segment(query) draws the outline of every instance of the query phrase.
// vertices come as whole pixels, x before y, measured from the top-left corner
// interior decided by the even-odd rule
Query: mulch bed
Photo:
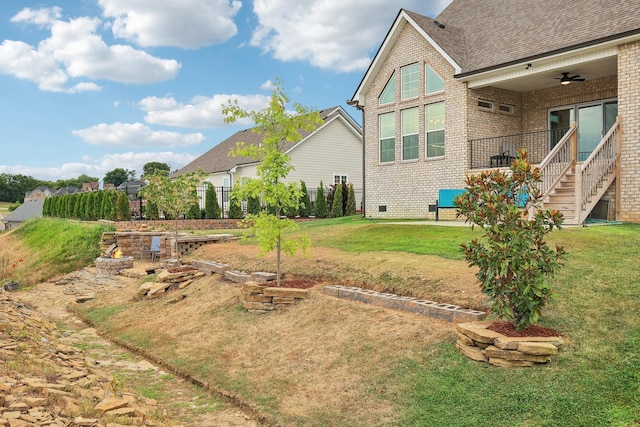
[[[318,281],[306,279],[293,279],[289,279],[281,280],[281,286],[279,287],[287,288],[308,289],[314,287],[318,282]],[[271,286],[273,287],[277,286],[275,281],[267,283],[267,286]]]
[[[495,321],[486,328],[510,337],[557,337],[562,335],[559,332],[552,328],[544,327],[537,325],[532,325],[526,329],[516,330],[511,322],[505,321]]]

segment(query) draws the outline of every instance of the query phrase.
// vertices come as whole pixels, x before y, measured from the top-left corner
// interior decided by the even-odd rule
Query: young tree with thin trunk
[[[281,217],[284,213],[292,209],[297,209],[301,194],[300,187],[295,183],[288,184],[283,181],[294,168],[290,158],[285,151],[286,143],[302,140],[301,131],[312,132],[323,122],[318,112],[304,108],[300,104],[294,103],[292,112],[285,110],[289,99],[284,92],[279,81],[276,81],[268,107],[258,111],[248,111],[241,108],[235,100],[222,107],[226,122],[230,123],[247,118],[252,119],[255,125],[252,131],[263,136],[260,146],[250,145],[240,142],[229,155],[250,157],[260,161],[256,171],[258,178],[248,179],[234,186],[232,197],[238,201],[252,197],[258,197],[269,207],[256,215],[248,215],[243,223],[250,228],[252,233],[257,239],[261,256],[276,249],[277,265],[277,286],[281,285],[281,250],[292,256],[299,248],[306,250],[310,244],[308,238],[302,237],[285,239],[283,233],[297,229],[297,225],[293,220]]]
[[[199,203],[199,197],[197,193],[197,187],[202,184],[206,175],[203,171],[198,171],[200,172],[180,175],[176,178],[172,179],[167,175],[161,172],[147,176],[148,184],[141,189],[140,193],[146,200],[151,202],[167,215],[174,219],[175,223],[174,228],[175,241],[177,246],[178,224],[178,219],[182,216],[187,214],[193,205]]]

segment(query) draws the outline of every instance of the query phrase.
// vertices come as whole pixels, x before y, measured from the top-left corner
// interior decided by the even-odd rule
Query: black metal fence
[[[221,209],[221,218],[228,218],[228,214],[231,200],[231,193],[234,187],[218,186],[214,186],[218,202]],[[200,208],[205,210],[206,192],[206,188],[203,186],[197,188],[198,195],[200,200]],[[314,212],[317,193],[317,188],[308,188],[307,191],[311,201],[311,212]],[[356,201],[356,209],[361,210],[362,190],[353,188]],[[242,205],[243,216],[247,214],[247,202],[243,200]],[[324,187],[325,198],[332,189],[329,187]],[[345,193],[343,197],[348,197]]]
[[[493,168],[500,167],[508,167],[516,157],[518,150],[523,148],[528,152],[530,163],[540,163],[548,153],[569,129],[554,129],[554,130],[534,132],[469,140],[471,163],[471,169]]]

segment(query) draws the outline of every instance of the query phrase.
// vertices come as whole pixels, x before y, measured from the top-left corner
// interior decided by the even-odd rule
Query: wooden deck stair
[[[575,225],[576,221],[575,215],[576,209],[575,171],[573,168],[564,175],[553,189],[547,196],[542,205],[543,209],[554,209],[562,212],[565,219],[565,224],[570,225]]]

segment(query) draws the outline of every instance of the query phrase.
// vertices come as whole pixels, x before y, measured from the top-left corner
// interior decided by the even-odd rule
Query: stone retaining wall
[[[564,344],[564,340],[560,337],[509,337],[486,328],[492,323],[487,321],[485,322],[462,323],[456,325],[457,343],[457,348],[470,359],[491,364],[502,367],[528,367],[548,363]]]
[[[486,313],[477,310],[467,309],[455,305],[445,304],[387,293],[380,293],[375,291],[354,287],[335,285],[324,287],[323,293],[332,296],[366,303],[388,308],[408,311],[452,322],[466,322],[485,319]]]
[[[304,289],[287,288],[277,287],[269,287],[254,281],[248,281],[242,285],[241,294],[241,301],[243,305],[249,312],[263,314],[284,306],[289,306],[307,297],[308,291]]]

